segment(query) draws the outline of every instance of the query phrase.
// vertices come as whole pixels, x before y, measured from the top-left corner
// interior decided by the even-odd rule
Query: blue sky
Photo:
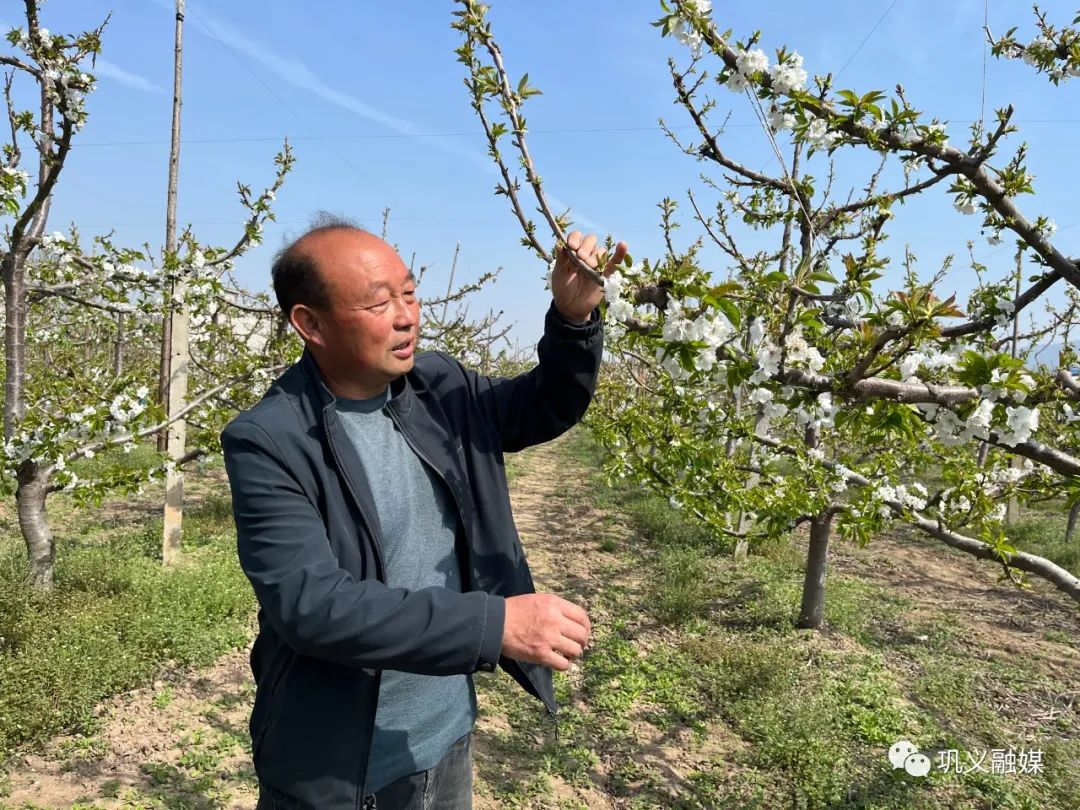
[[[502,309],[523,344],[537,339],[546,302],[540,262],[519,245],[520,232],[503,199],[491,194],[496,181],[478,122],[468,104],[448,2],[301,2],[204,1],[188,4],[179,216],[207,243],[232,243],[243,217],[234,193],[237,180],[260,187],[272,177],[272,157],[286,135],[293,142],[298,164],[282,190],[264,243],[239,262],[239,276],[251,288],[267,288],[271,255],[320,208],[349,216],[377,231],[384,206],[391,209],[389,237],[406,257],[433,266],[425,284],[432,295],[444,286],[455,243],[461,241],[460,280],[502,266],[502,277],[473,307]],[[701,189],[698,173],[720,174],[680,153],[658,130],[658,116],[690,138],[687,115],[675,106],[665,59],[686,54],[649,24],[661,14],[653,0],[525,3],[494,0],[491,19],[513,76],[526,72],[544,94],[529,103],[530,145],[550,195],[571,206],[579,221],[629,241],[634,258],[662,254],[656,203],[667,194],[685,202],[686,188]],[[43,25],[63,33],[97,24],[111,9],[90,115],[57,191],[51,228],[75,221],[85,235],[115,230],[117,243],[160,245],[163,239],[172,71],[172,16],[168,0],[51,0],[43,5]],[[836,85],[861,92],[903,84],[914,105],[947,121],[953,142],[962,142],[969,122],[979,116],[984,64],[983,1],[883,0],[761,3],[729,0],[716,3],[715,19],[740,37],[761,28],[766,49],[787,45],[803,53],[810,74],[840,71]],[[1057,221],[1061,249],[1080,253],[1080,210],[1072,202],[1080,173],[1075,154],[1080,128],[1080,83],[1054,88],[1020,63],[991,60],[986,67],[986,111],[1012,101],[1030,151],[1037,195],[1022,202],[1029,215],[1046,214]],[[952,251],[959,259],[942,292],[966,295],[973,281],[964,261],[966,240],[974,239],[976,257],[1004,273],[1012,263],[1010,246],[991,247],[979,236],[976,217],[962,217],[941,193],[900,210],[893,229],[892,251],[910,244],[928,274]],[[732,110],[723,142],[732,156],[757,168],[778,168],[746,99],[719,88],[716,121]],[[989,21],[995,33],[1014,25],[1031,32],[1029,5],[990,0]],[[841,179],[859,183],[867,165],[849,149],[839,152]],[[1043,5],[1063,23],[1071,19],[1075,6],[1056,0]],[[10,2],[0,16],[8,24],[18,24],[21,4]],[[688,218],[679,236],[687,241],[698,233]],[[763,236],[748,235],[748,245],[763,245]]]

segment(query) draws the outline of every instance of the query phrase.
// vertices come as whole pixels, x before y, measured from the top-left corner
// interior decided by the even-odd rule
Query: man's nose
[[[403,329],[407,329],[412,327],[418,319],[418,304],[406,301],[404,297],[395,299],[396,308],[394,324],[396,328]]]

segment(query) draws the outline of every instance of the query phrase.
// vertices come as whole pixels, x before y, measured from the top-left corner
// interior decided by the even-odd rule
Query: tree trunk
[[[187,393],[188,365],[189,361],[188,316],[185,300],[186,286],[183,274],[178,274],[168,318],[168,367],[162,369],[168,380],[166,403],[168,416],[171,420],[182,410]],[[163,528],[163,563],[169,564],[177,560],[181,551],[183,507],[183,474],[178,464],[184,455],[186,442],[186,421],[176,418],[167,429],[166,448],[170,463],[166,471]],[[165,254],[174,258],[177,252],[176,215],[182,97],[182,41],[185,0],[176,0],[176,13],[174,67],[174,90],[172,114],[172,131],[169,170]]]
[[[1068,520],[1065,535],[1065,542],[1071,542],[1075,534],[1077,522],[1080,517],[1080,501],[1076,501],[1069,510]]]
[[[1015,493],[1008,498],[1005,521],[1006,525],[1013,526],[1019,523],[1020,519],[1019,499]],[[1018,456],[1013,456],[1010,460],[1010,467],[1014,469],[1018,469],[1022,467],[1022,459]]]
[[[1018,497],[1014,494],[1008,498],[1005,522],[1007,525],[1014,526],[1019,522],[1020,515]],[[1019,326],[1020,311],[1018,309],[1013,312],[1011,345],[1010,354],[1013,359],[1018,358]],[[1021,281],[1023,270],[1023,251],[1018,249],[1016,255],[1016,265],[1014,301],[1021,296]],[[1010,464],[1011,468],[1018,469],[1023,465],[1019,456],[1012,456]]]
[[[52,533],[46,519],[45,506],[47,491],[47,478],[43,476],[41,467],[34,462],[26,461],[20,468],[17,475],[18,485],[16,493],[17,514],[21,532],[27,547],[31,581],[36,587],[47,590],[52,589],[55,552]]]
[[[980,468],[985,466],[990,448],[990,444],[987,442],[982,442],[979,447],[977,455],[977,463]]]
[[[114,376],[118,377],[122,375],[123,371],[125,339],[125,330],[124,313],[117,313],[116,318],[116,338],[113,359],[113,368]]]
[[[4,416],[4,437],[6,441],[12,438],[25,410],[24,396],[25,374],[25,346],[24,319],[25,301],[22,265],[13,246],[4,258],[3,269],[5,296],[5,367]]]
[[[171,331],[171,303],[172,295],[171,284],[167,284],[163,302],[165,308],[163,321],[159,373],[159,383],[158,398],[163,408],[167,408],[169,396],[170,362],[171,357],[170,348],[172,342]],[[164,452],[167,447],[167,429],[163,429],[157,436],[157,448],[159,452]]]
[[[824,615],[828,549],[833,513],[829,511],[816,515],[811,520],[810,538],[801,605],[796,627],[803,629],[817,629],[821,625]]]
[[[755,421],[755,435],[762,436],[765,432],[766,425],[763,405],[758,405]],[[748,555],[749,542],[741,536],[736,542],[734,556],[736,560],[745,559]],[[740,535],[745,534],[750,528],[753,522],[745,512],[740,512],[737,525],[737,530]],[[747,489],[752,489],[759,485],[760,476],[756,473],[751,473],[748,477],[746,485]],[[752,443],[749,453],[749,462],[751,466],[755,463],[757,452],[757,445]]]

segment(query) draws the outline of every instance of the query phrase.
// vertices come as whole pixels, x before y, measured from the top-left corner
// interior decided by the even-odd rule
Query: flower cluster
[[[926,508],[928,492],[921,483],[915,482],[909,485],[900,484],[892,485],[885,483],[880,483],[875,490],[875,496],[884,502],[890,502],[899,503],[902,507],[918,511]],[[888,517],[891,513],[891,509],[883,503],[882,508],[882,517]]]
[[[770,75],[772,90],[779,94],[787,95],[795,91],[803,89],[808,77],[807,73],[803,67],[803,57],[796,52],[790,51],[783,55],[778,63],[772,68]]]
[[[674,20],[670,30],[677,40],[692,51],[695,56],[699,54],[703,41],[702,35],[698,32],[689,18],[691,14],[708,15],[711,11],[711,0],[684,0],[682,7],[683,15]]]
[[[1007,446],[1014,448],[1017,444],[1027,442],[1033,432],[1038,429],[1039,421],[1039,412],[1037,407],[1031,408],[1021,405],[1006,407],[1006,429],[1001,432],[1001,442]]]
[[[1000,328],[1004,328],[1012,321],[1015,310],[1015,303],[1011,299],[1005,298],[999,298],[996,302],[994,313],[996,327]]]
[[[929,352],[913,351],[904,355],[896,364],[902,381],[907,382],[916,382],[920,380],[915,374],[920,368],[932,372],[943,370],[956,370],[960,364],[960,347],[953,347],[947,351],[933,350]],[[895,312],[890,314],[890,318],[900,314]]]
[[[817,348],[809,344],[803,335],[801,327],[797,327],[784,339],[784,346],[787,352],[786,361],[797,366],[804,366],[814,372],[820,371],[824,367],[825,359]]]
[[[734,92],[744,92],[750,85],[753,74],[768,72],[769,66],[768,55],[761,49],[742,50],[736,57],[736,69],[730,72],[725,85]]]
[[[815,118],[807,127],[805,133],[804,140],[812,147],[819,150],[826,151],[833,147],[839,138],[837,133],[829,131],[827,123],[823,120],[819,118]]]
[[[117,395],[109,405],[109,410],[114,422],[118,426],[126,424],[146,410],[148,390],[147,386],[141,386],[134,396],[126,394]]]

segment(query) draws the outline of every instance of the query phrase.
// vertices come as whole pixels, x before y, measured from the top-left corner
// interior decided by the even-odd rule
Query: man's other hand
[[[619,241],[611,257],[606,257],[603,249],[597,250],[597,237],[591,234],[585,237],[577,230],[567,236],[566,245],[559,249],[552,274],[551,287],[555,306],[563,317],[574,323],[583,323],[589,320],[590,315],[603,296],[603,288],[599,286],[580,269],[570,253],[574,253],[590,268],[597,269],[605,258],[603,275],[607,276],[622,262],[627,252],[627,244]]]
[[[547,666],[560,671],[568,670],[571,663],[579,659],[590,638],[591,626],[588,616],[582,608],[553,594],[544,593],[507,597],[505,601],[505,620],[501,654],[513,659]]]

